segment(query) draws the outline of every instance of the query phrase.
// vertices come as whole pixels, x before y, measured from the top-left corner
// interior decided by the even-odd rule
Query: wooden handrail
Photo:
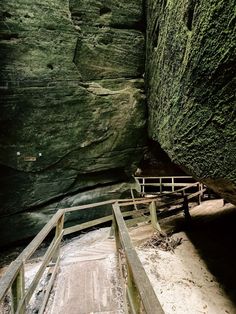
[[[53,256],[61,241],[63,236],[63,230],[60,235],[56,240],[52,242],[48,249],[46,253],[43,261],[40,267],[26,292],[20,302],[18,308],[17,313],[21,311],[22,307],[24,304],[28,304],[45,270],[48,264]]]
[[[155,189],[155,190],[151,192],[154,194],[162,194],[171,192],[166,188],[171,188],[171,191],[174,192],[176,187],[177,188],[183,186],[185,186],[191,184],[194,179],[193,177],[189,176],[172,176],[154,177],[137,176],[139,177],[134,177],[136,183],[140,188],[142,196],[143,195],[147,193],[145,188],[151,187]]]
[[[12,262],[5,273],[0,280],[0,302],[2,302],[8,291],[11,287],[15,296],[13,304],[13,312],[24,313],[24,308],[28,303],[47,265],[53,257],[57,266],[54,270],[53,274],[53,278],[55,278],[56,269],[59,263],[58,250],[63,235],[69,234],[115,219],[125,233],[124,235],[120,230],[121,241],[126,245],[126,249],[130,245],[126,233],[127,229],[122,216],[126,217],[136,215],[139,211],[135,210],[120,213],[120,207],[139,204],[153,204],[160,198],[156,196],[147,198],[117,199],[82,205],[64,209],[60,209],[53,215],[49,221],[17,258],[16,260]],[[50,232],[55,226],[56,228],[55,236],[47,252],[40,268],[32,282],[31,286],[25,291],[24,284],[24,264],[33,254],[39,247]],[[114,214],[91,221],[64,229],[64,214],[71,212],[91,208],[100,207],[98,206],[112,205]],[[175,191],[169,192],[164,195],[169,195],[181,193],[181,198],[164,204],[157,204],[156,209],[160,209],[167,206],[181,204],[185,200],[198,196],[200,197],[205,190],[199,182],[190,184],[186,183],[186,186]],[[129,266],[132,270],[132,261],[137,258],[130,248],[127,257]],[[136,274],[134,278],[141,295],[146,295],[143,289],[143,285],[139,286],[139,275]],[[199,185],[199,190],[193,194],[183,196],[186,190]],[[138,261],[139,266],[133,271],[136,273],[141,266]],[[50,292],[48,287],[46,295],[48,297]],[[46,306],[47,298],[43,302],[44,307]],[[146,304],[147,314],[149,310],[148,304]],[[145,285],[149,286],[149,283],[145,281]],[[48,286],[52,285],[52,280]],[[177,177],[180,178],[187,178],[185,177]]]
[[[159,178],[164,179],[169,179],[173,178],[180,179],[193,179],[193,177],[189,176],[165,176],[161,177],[149,176],[148,177],[144,176],[136,176],[133,178],[138,179],[161,179]]]
[[[159,200],[160,195],[159,197],[155,196],[153,197],[138,199],[134,199],[127,202],[123,202],[119,205],[123,206],[121,207],[128,206],[136,204],[147,204],[153,202],[151,201]],[[163,195],[168,196],[173,195],[189,189],[200,184],[201,183],[197,182],[192,184],[177,190],[173,192],[166,193]],[[174,200],[169,203],[166,203],[166,205],[174,205],[176,201],[177,204],[179,200],[179,198],[178,200]],[[195,196],[203,192],[199,191],[194,194],[196,194]],[[183,201],[181,198],[180,200]],[[119,201],[118,203],[120,203]]]
[[[106,205],[111,205],[117,202],[120,203],[126,202],[130,201],[130,198],[125,198],[127,199],[115,199],[93,203],[82,205],[66,208],[64,208],[65,213],[76,211],[80,211],[80,210],[93,208]],[[141,198],[134,198],[134,200],[143,200],[143,197],[139,197]],[[155,198],[156,198],[156,196],[152,197]]]
[[[33,255],[33,254],[41,244],[46,237],[49,233],[56,225],[58,221],[64,214],[64,210],[61,209],[57,211],[57,212],[37,235],[15,260],[10,264],[6,272],[1,279],[0,292],[0,302],[2,301],[6,294],[16,277],[23,263]]]
[[[141,307],[140,308],[138,297],[132,292],[137,289],[144,308],[147,314],[153,314],[155,310],[155,314],[164,314],[164,312],[157,297],[155,293],[152,285],[146,273],[135,249],[132,243],[126,226],[118,203],[114,203],[113,206],[113,211],[116,222],[117,227],[116,236],[118,242],[120,241],[122,247],[124,251],[126,257],[127,263],[128,278],[132,276],[130,283],[127,283],[127,289],[129,302],[132,309],[137,310],[138,314]],[[133,279],[135,286],[132,285],[132,280]]]

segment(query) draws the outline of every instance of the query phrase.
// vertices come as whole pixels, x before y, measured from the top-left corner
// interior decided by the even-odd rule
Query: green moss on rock
[[[152,138],[158,141],[174,162],[182,166],[193,175],[204,182],[228,200],[235,203],[236,167],[236,124],[235,81],[236,59],[235,4],[234,0],[226,1],[205,1],[185,0],[160,1],[148,0],[147,56],[146,73],[148,85],[149,121],[149,133]],[[231,193],[225,188],[219,188],[218,182],[224,182],[230,187]]]
[[[0,119],[0,159],[1,173],[0,182],[1,214],[5,215],[23,211],[76,191],[91,189],[100,184],[109,184],[124,180],[125,172],[130,170],[141,158],[146,139],[145,131],[146,113],[143,81],[142,77],[144,65],[144,35],[137,25],[143,20],[143,9],[141,0],[133,0],[132,2],[111,0],[101,1],[82,1],[42,0],[33,2],[28,0],[8,0],[1,3],[0,42],[0,52],[1,56],[0,67],[1,114]],[[106,173],[110,168],[114,176],[107,179]],[[87,176],[93,175],[92,182]]]

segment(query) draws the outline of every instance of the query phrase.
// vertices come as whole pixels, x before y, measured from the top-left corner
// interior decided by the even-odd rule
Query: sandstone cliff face
[[[146,112],[143,81],[142,77],[144,70],[144,30],[142,29],[144,12],[141,0],[124,1],[112,0],[101,1],[85,0],[68,1],[56,0],[9,0],[1,2],[0,43],[0,90],[1,94],[0,139],[1,191],[0,189],[1,214],[7,215],[27,209],[72,192],[93,188],[98,185],[109,185],[124,179],[126,170],[139,161],[146,140],[145,129]]]
[[[0,104],[1,108],[0,123],[0,199],[1,203],[0,216],[1,240],[14,241],[20,233],[22,237],[28,237],[42,227],[58,206],[72,206],[84,201],[92,201],[94,196],[112,198],[110,191],[117,197],[128,188],[119,184],[127,179],[126,173],[142,158],[143,149],[147,142],[145,100],[143,79],[145,56],[145,16],[143,0],[34,0],[2,0],[0,12]],[[231,202],[236,203],[236,177],[235,68],[236,64],[235,55],[235,5],[233,0],[201,0],[146,0],[147,12],[146,64],[145,77],[148,97],[149,137],[160,143],[171,159]],[[37,208],[50,202],[49,207]],[[63,198],[74,193],[79,195]],[[15,218],[19,225],[16,231]]]
[[[236,204],[236,127],[235,78],[236,62],[235,1],[231,0],[212,1],[206,0],[201,1],[189,0],[148,0],[147,53],[146,78],[148,87],[149,125],[149,136],[158,141],[174,162],[184,167],[187,171],[219,193],[228,200]]]

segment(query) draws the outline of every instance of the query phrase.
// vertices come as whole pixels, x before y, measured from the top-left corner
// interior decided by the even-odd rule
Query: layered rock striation
[[[235,4],[233,0],[224,1],[202,0],[119,0],[34,0],[2,0],[0,12],[0,112],[0,202],[1,246],[7,238],[12,243],[19,235],[25,239],[41,228],[58,207],[71,206],[103,198],[116,198],[128,188],[123,182],[127,180],[127,176],[141,159],[147,142],[146,122],[147,118],[145,92],[148,100],[149,137],[158,143],[159,169],[166,161],[159,148],[159,144],[174,162],[198,179],[205,183],[230,202],[236,203],[236,137],[235,70],[236,60]],[[85,221],[91,213],[86,212],[79,219]],[[107,208],[100,215],[109,213]],[[170,167],[171,171],[180,170]],[[145,23],[147,13],[147,30]]]
[[[1,215],[7,215],[27,210],[64,196],[70,193],[88,190],[100,186],[111,185],[126,179],[126,174],[141,157],[146,140],[146,115],[143,76],[145,55],[144,16],[142,0],[123,1],[113,0],[100,1],[86,0],[67,1],[55,0],[38,0],[34,1],[26,0],[5,0],[1,3],[0,40],[0,71],[1,112],[0,121],[0,162],[1,172],[0,185]]]
[[[151,138],[159,142],[172,160],[198,179],[205,183],[227,200],[236,204],[236,125],[235,78],[236,62],[235,1],[183,0],[148,0],[147,50],[146,75],[148,90],[149,124],[149,134]]]

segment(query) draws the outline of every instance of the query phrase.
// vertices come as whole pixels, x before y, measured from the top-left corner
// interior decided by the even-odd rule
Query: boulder
[[[76,1],[46,0],[8,0],[1,3],[0,42],[0,90],[1,94],[0,139],[0,155],[1,183],[0,196],[1,204],[0,215],[8,215],[32,209],[72,193],[88,190],[92,190],[98,186],[111,185],[128,179],[126,173],[130,173],[142,157],[142,152],[146,142],[146,112],[143,77],[144,67],[144,32],[139,26],[143,21],[143,9],[141,0],[124,1],[108,0],[104,1],[80,0]]]
[[[149,125],[149,135],[153,140],[158,141],[173,161],[199,180],[206,184],[230,202],[236,204],[236,106],[235,97],[236,43],[235,20],[235,1],[183,0],[148,0],[147,46],[146,77],[148,89]]]

